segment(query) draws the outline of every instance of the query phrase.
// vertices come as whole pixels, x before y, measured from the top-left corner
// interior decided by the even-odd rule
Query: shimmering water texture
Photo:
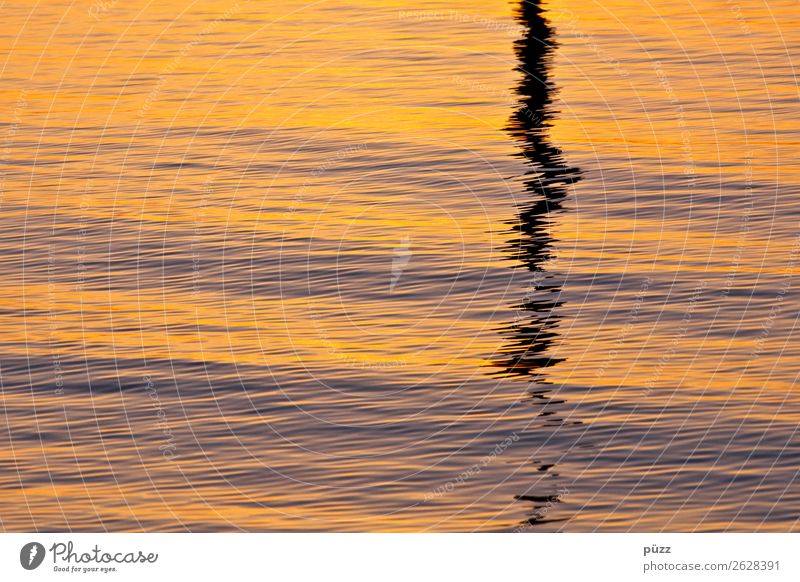
[[[796,1],[464,1],[322,0],[318,2],[16,0],[2,4],[0,108],[0,271],[3,301],[0,322],[0,528],[9,531],[789,531],[798,529],[800,457],[797,324],[800,287],[800,112],[795,62],[800,44]]]

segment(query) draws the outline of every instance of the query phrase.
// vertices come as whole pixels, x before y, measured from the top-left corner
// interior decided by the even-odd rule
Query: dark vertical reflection
[[[529,395],[539,417],[538,427],[557,427],[563,424],[557,408],[563,401],[550,395],[553,389],[546,379],[546,369],[561,361],[550,354],[557,335],[561,285],[557,275],[547,270],[545,264],[553,255],[554,240],[550,228],[562,208],[568,185],[579,180],[579,169],[566,165],[561,150],[549,142],[549,130],[554,112],[552,104],[553,90],[549,77],[554,45],[553,32],[543,16],[539,0],[521,2],[516,17],[524,28],[524,36],[515,43],[521,79],[517,89],[520,105],[511,118],[508,131],[520,144],[520,153],[527,161],[529,168],[524,180],[525,200],[520,206],[508,249],[518,266],[530,270],[533,280],[521,303],[515,307],[515,319],[503,331],[509,338],[493,362],[500,374],[532,382]],[[560,501],[561,489],[550,484],[558,480],[554,462],[540,459],[536,461],[538,472],[554,479],[540,479],[527,494],[518,497],[534,504],[526,522],[530,524],[553,520],[549,510]]]

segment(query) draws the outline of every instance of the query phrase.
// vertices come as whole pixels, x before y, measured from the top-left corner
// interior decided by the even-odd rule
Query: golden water
[[[793,530],[800,513],[800,406],[797,333],[800,244],[800,121],[795,64],[800,38],[795,0],[544,2],[541,13],[504,0],[315,2],[50,0],[4,2],[0,27],[0,228],[2,421],[0,425],[0,525],[4,530],[503,531]]]

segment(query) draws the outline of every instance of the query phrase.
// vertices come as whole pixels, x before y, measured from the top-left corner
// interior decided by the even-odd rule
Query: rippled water
[[[419,2],[325,0],[314,3],[57,0],[3,3],[0,150],[0,273],[2,277],[0,519],[4,530],[587,531],[793,530],[800,515],[797,317],[800,199],[798,87],[793,60],[800,42],[795,1],[513,2],[503,0]]]

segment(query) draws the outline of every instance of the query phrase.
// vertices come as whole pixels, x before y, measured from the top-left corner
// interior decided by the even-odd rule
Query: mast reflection
[[[521,78],[518,86],[519,106],[511,117],[507,130],[520,145],[520,155],[526,159],[530,169],[526,172],[524,183],[526,202],[520,205],[518,216],[512,227],[513,236],[506,247],[518,267],[531,271],[533,281],[519,305],[515,306],[515,318],[503,331],[508,339],[493,361],[499,375],[518,378],[532,383],[529,392],[531,402],[537,406],[538,420],[537,427],[558,427],[564,423],[557,409],[564,401],[551,396],[552,387],[546,380],[546,369],[562,361],[550,353],[557,338],[561,287],[557,273],[547,271],[547,262],[552,259],[555,240],[550,229],[560,212],[570,184],[580,180],[580,170],[566,164],[560,149],[549,142],[549,131],[554,113],[552,99],[554,91],[549,78],[554,46],[553,32],[544,16],[539,0],[521,2],[517,12],[517,19],[524,28],[524,34],[515,44]],[[537,475],[551,479],[540,479],[532,487],[538,493],[518,496],[520,500],[534,503],[525,525],[556,520],[549,514],[554,505],[560,502],[564,487],[552,487],[559,474],[554,471],[555,463],[537,459]]]

